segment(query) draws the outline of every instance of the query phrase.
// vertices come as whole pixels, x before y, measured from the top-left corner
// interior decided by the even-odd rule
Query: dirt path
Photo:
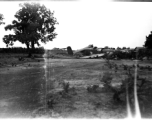
[[[39,64],[39,65],[27,67],[27,65],[23,66],[12,67],[2,68],[0,70],[0,117],[3,118],[9,118],[20,117],[24,118],[31,117],[33,111],[38,108],[42,106],[43,106],[43,102],[41,99],[41,98],[44,93],[43,87],[45,83],[44,75],[44,71],[43,66]]]

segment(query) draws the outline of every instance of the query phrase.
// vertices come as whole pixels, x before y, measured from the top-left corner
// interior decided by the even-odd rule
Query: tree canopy
[[[0,25],[3,24],[4,24],[3,19],[4,19],[2,14],[0,14]]]
[[[13,19],[12,24],[7,25],[5,28],[5,30],[13,30],[14,32],[14,34],[5,35],[3,38],[3,42],[6,43],[7,46],[11,46],[17,41],[21,42],[21,43],[26,45],[28,49],[30,48],[34,49],[36,43],[39,47],[40,45],[40,40],[42,43],[46,43],[53,40],[56,36],[57,34],[53,31],[55,31],[55,25],[58,24],[58,23],[55,17],[54,16],[54,12],[52,12],[43,5],[41,5],[38,3],[23,3],[25,4],[20,4],[18,5],[22,8],[18,10],[14,16],[15,16],[16,20],[14,20]]]
[[[152,30],[151,33],[147,36],[146,37],[145,45],[144,46],[149,49],[152,49]]]

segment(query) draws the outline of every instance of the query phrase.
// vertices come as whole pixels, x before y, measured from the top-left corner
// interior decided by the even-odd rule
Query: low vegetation
[[[137,68],[138,76],[138,95],[142,117],[151,117],[151,109],[152,111],[151,102],[151,74],[151,61],[139,61],[136,67],[135,61],[129,60],[117,60],[89,59],[47,59],[47,82],[43,76],[45,74],[44,67],[43,68],[44,63],[38,58],[33,59],[18,55],[9,59],[1,58],[1,63],[8,62],[1,67],[1,75],[4,76],[3,81],[1,83],[8,80],[13,81],[20,79],[16,76],[12,76],[16,74],[9,74],[5,80],[6,75],[5,74],[10,72],[13,70],[19,70],[19,72],[24,73],[28,70],[30,75],[26,75],[22,74],[22,79],[28,77],[27,81],[28,80],[32,80],[31,82],[35,80],[36,84],[39,85],[36,81],[38,80],[37,75],[40,74],[39,71],[44,71],[40,73],[43,74],[41,80],[39,82],[47,83],[47,90],[45,94],[46,85],[42,86],[43,93],[38,97],[43,98],[41,101],[43,104],[43,109],[38,108],[34,114],[34,117],[43,116],[49,115],[49,117],[53,117],[72,118],[70,117],[79,118],[125,118],[127,114],[126,111],[126,93],[128,88],[129,99],[132,107],[132,111],[134,111],[134,107],[133,84],[135,68]],[[17,81],[17,84],[24,86],[21,81]],[[40,101],[33,103],[38,105]],[[37,71],[34,71],[37,66]],[[10,84],[8,88],[12,85]],[[0,94],[1,96],[5,95]]]
[[[120,70],[122,66],[122,69],[125,70],[125,80],[124,78],[120,76],[120,78],[119,85],[113,85],[113,79],[115,76],[115,75],[114,71],[110,72],[105,72],[100,80],[100,81],[104,83],[104,87],[112,92],[113,92],[113,97],[112,97],[114,101],[120,103],[121,101],[125,101],[127,104],[126,99],[127,95],[129,96],[129,100],[131,105],[132,110],[134,111],[135,108],[134,107],[135,102],[134,97],[134,90],[135,84],[134,80],[136,79],[137,81],[136,86],[137,84],[137,93],[139,102],[141,109],[142,112],[145,112],[146,107],[144,103],[146,103],[151,99],[152,93],[152,81],[148,80],[148,78],[144,77],[142,77],[138,74],[139,75],[135,76],[135,71],[136,67],[140,69],[142,68],[142,71],[148,69],[146,70],[151,71],[151,67],[149,66],[140,66],[139,64],[130,66],[122,64],[119,68]],[[117,65],[111,62],[107,61],[106,64],[106,66],[110,69],[112,69],[113,68],[118,70]]]

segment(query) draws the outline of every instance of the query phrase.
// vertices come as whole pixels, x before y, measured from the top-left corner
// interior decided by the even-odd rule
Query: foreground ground
[[[5,59],[5,60],[1,58],[0,79],[0,117],[10,118],[15,117],[24,117],[22,118],[31,117],[49,117],[74,118],[125,118],[127,115],[126,110],[126,106],[125,102],[119,103],[115,103],[112,98],[113,93],[103,90],[103,82],[100,82],[101,77],[105,71],[110,71],[104,65],[106,60],[98,59],[47,59],[43,61],[43,59],[38,60],[38,59],[33,60],[29,59],[22,62],[18,61],[18,59],[14,58]],[[65,82],[69,82],[70,88],[74,87],[75,88],[74,92],[69,92],[67,96],[62,96],[56,93],[63,90],[62,84],[63,80]],[[90,85],[99,85],[99,92],[95,93],[89,93],[86,87]],[[53,93],[55,94],[56,100],[51,109],[48,106],[47,102]],[[126,64],[130,65],[134,64],[134,61],[128,60],[123,60],[119,61],[115,61],[116,64]],[[116,84],[120,82],[119,76],[125,71],[120,70],[116,73],[114,83]],[[147,75],[151,80],[151,76],[150,72],[141,72],[142,76]],[[146,61],[138,64],[150,65],[151,63]],[[10,61],[16,62],[16,66],[12,66],[12,62],[10,65]],[[145,116],[151,117],[149,110]],[[148,107],[151,109],[151,106]]]

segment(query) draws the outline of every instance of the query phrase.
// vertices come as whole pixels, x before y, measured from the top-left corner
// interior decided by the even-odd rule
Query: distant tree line
[[[147,57],[147,59],[151,58],[152,56],[152,49],[143,49],[136,51],[124,52],[120,51],[116,51],[111,55],[108,57],[111,58],[126,59],[144,59],[142,58]]]
[[[0,14],[0,25],[2,24],[6,24],[3,22],[4,16],[3,18],[3,14]]]
[[[134,51],[126,52],[119,51],[115,51],[113,55],[115,58],[124,59],[131,59],[136,57],[136,53]]]
[[[25,54],[23,53],[28,54],[28,52],[29,52],[27,48],[23,48],[21,47],[17,48],[13,47],[15,48],[0,48],[0,53],[21,53]],[[41,48],[35,48],[32,52],[32,53],[37,54],[44,54],[45,50],[43,47],[39,47]]]

